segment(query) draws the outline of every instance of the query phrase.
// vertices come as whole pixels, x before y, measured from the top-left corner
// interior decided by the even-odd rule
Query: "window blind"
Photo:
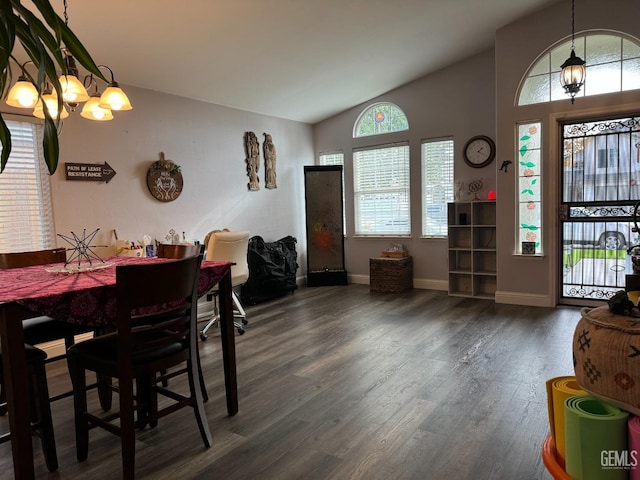
[[[410,218],[409,151],[408,143],[402,143],[355,150],[353,159],[354,177],[354,197],[355,235],[382,236],[409,236],[411,231]]]
[[[12,143],[12,150],[4,172],[0,176],[0,251],[7,252],[35,250],[55,247],[55,240],[49,179],[42,153],[42,126],[30,122],[7,120],[7,125],[11,133]]]
[[[343,166],[342,177],[342,195],[343,217],[343,231],[346,236],[346,208],[345,195],[344,172],[344,156],[343,152],[333,152],[329,153],[319,153],[319,159],[320,165],[325,166],[329,166],[338,165]]]
[[[453,201],[454,195],[454,143],[452,139],[440,139],[436,140],[425,140],[422,144],[422,235],[426,237],[447,237],[447,203]]]

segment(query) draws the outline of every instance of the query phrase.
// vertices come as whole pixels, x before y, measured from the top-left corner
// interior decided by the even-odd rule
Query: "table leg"
[[[13,302],[0,303],[0,342],[2,349],[4,379],[7,397],[9,421],[15,480],[34,479],[34,472],[29,393],[26,358],[24,348],[24,334],[21,320],[30,316],[24,308]]]
[[[220,327],[222,347],[224,372],[228,414],[232,416],[238,412],[237,380],[236,373],[235,336],[233,321],[233,310],[231,294],[232,288],[230,269],[219,283],[220,321]]]

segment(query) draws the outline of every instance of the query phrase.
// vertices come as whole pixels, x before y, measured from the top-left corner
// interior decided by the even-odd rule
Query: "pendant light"
[[[572,30],[571,39],[571,51],[570,56],[561,66],[561,83],[565,91],[571,98],[571,102],[573,105],[576,94],[580,91],[585,79],[586,70],[585,65],[587,63],[575,54],[575,0],[572,0],[571,19]]]
[[[16,83],[11,88],[7,95],[6,102],[9,106],[20,108],[33,108],[37,103],[39,98],[39,94],[35,86],[26,76],[25,67],[27,63],[33,63],[29,61],[21,65],[21,73]]]

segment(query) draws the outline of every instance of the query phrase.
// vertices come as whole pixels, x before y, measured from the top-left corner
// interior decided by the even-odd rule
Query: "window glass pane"
[[[390,103],[377,103],[367,108],[360,116],[356,122],[353,134],[354,138],[393,132],[408,130],[408,121],[403,111],[398,107]]]
[[[640,89],[640,45],[632,39],[613,34],[592,32],[587,34],[580,35],[575,38],[575,54],[586,61],[586,74],[585,85],[575,97],[581,97],[636,89]],[[518,106],[549,101],[549,97],[543,94],[544,85],[540,77],[547,77],[550,88],[550,101],[565,100],[569,98],[562,88],[559,75],[560,67],[571,54],[571,39],[550,49],[531,66],[522,85],[518,100]]]
[[[551,58],[550,54],[547,54],[538,59],[538,60],[531,68],[529,72],[529,76],[533,76],[550,73],[550,64]]]
[[[55,245],[49,178],[41,152],[42,138],[42,127],[33,123],[7,120],[6,122],[12,137],[12,150],[6,168],[0,176],[0,251],[7,252],[24,251],[51,248]]]
[[[627,39],[623,39],[622,48],[623,59],[627,59],[636,58],[640,57],[640,46],[632,42]]]
[[[550,79],[548,75],[543,76],[527,77],[520,94],[519,105],[523,105],[548,102],[550,98],[550,87],[549,83]]]
[[[354,180],[354,197],[355,231],[356,235],[372,235],[379,236],[384,235],[407,236],[411,233],[410,218],[409,189],[409,149],[408,144],[402,144],[355,151],[353,156]]]
[[[599,35],[590,35],[586,37],[586,56],[582,58],[586,61],[588,65],[593,65],[615,61],[619,61],[621,59],[622,51],[622,45],[620,37],[609,35]]]
[[[587,66],[584,86],[585,96],[594,95],[606,93],[617,92],[621,90],[621,63],[618,62],[599,65]]]
[[[622,90],[624,91],[636,89],[640,89],[640,61],[639,57],[634,59],[626,60],[622,62]]]
[[[517,253],[522,253],[522,242],[534,242],[536,254],[542,254],[542,195],[542,180],[541,169],[542,165],[541,144],[541,123],[537,122],[518,125],[517,129],[518,139],[517,147],[518,167],[518,194],[519,198],[518,221],[518,243],[516,247]]]
[[[423,141],[422,147],[422,236],[443,237],[447,236],[447,203],[452,202],[454,197],[453,193],[454,185],[453,173],[454,157],[454,143],[452,139],[440,140]]]

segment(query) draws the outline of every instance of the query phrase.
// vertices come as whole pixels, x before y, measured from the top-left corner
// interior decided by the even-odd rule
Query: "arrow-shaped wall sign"
[[[103,164],[66,163],[65,164],[66,180],[100,181],[105,181],[107,184],[116,174],[115,170],[106,162]]]

